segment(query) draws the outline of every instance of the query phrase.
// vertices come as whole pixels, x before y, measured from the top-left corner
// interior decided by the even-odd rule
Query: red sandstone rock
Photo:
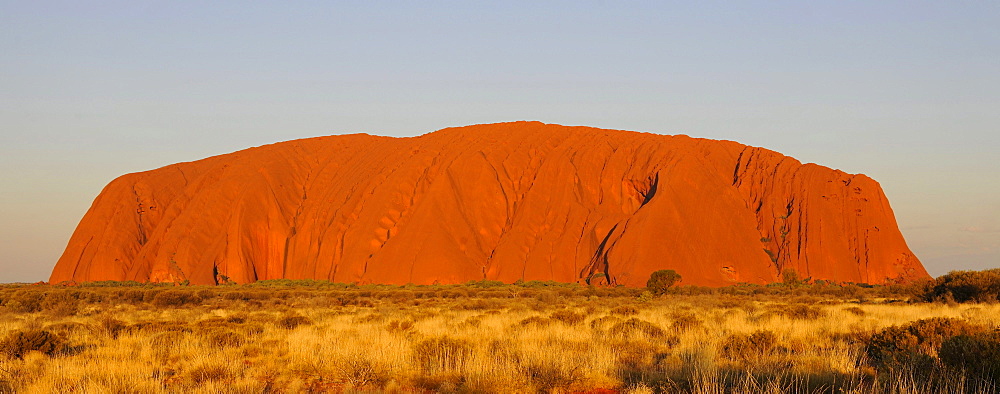
[[[643,286],[653,270],[674,269],[683,276],[683,284],[716,286],[777,281],[783,269],[795,269],[800,276],[839,281],[873,283],[904,282],[929,276],[906,245],[880,186],[870,178],[801,162],[771,151],[730,142],[528,122],[517,122],[446,129],[414,138],[344,135],[284,142],[120,177],[107,186],[80,223],[51,276],[50,282],[112,280],[217,282],[223,275],[239,283],[278,278],[313,278],[344,282],[406,284],[458,283],[482,279],[513,282],[519,279],[604,283]]]

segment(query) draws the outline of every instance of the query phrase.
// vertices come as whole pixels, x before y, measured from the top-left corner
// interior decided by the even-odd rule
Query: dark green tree
[[[675,284],[681,281],[681,275],[673,270],[658,270],[651,274],[646,286],[648,290],[654,294],[659,295],[664,294],[671,287]]]

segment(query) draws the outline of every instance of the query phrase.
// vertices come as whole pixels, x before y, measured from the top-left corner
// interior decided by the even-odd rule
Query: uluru
[[[80,222],[51,275],[50,283],[125,280],[156,282],[189,281],[193,284],[244,283],[267,279],[320,279],[346,283],[449,284],[483,279],[507,282],[541,280],[641,287],[655,270],[672,269],[682,275],[682,284],[712,286],[779,281],[783,272],[793,270],[802,277],[843,282],[880,284],[908,282],[929,277],[919,260],[908,248],[880,185],[870,178],[799,161],[776,152],[735,142],[529,122],[515,122],[448,128],[416,137],[396,138],[357,134],[294,140],[121,176],[106,186]]]

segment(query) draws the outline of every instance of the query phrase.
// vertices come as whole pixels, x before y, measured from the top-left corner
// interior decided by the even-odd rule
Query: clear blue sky
[[[773,149],[800,159],[876,178],[889,196],[906,240],[934,276],[955,269],[1000,268],[1000,2],[845,1],[543,2],[327,1],[305,2],[0,1],[0,282],[45,280],[75,226],[105,184],[119,175],[268,143],[306,137],[357,132],[408,137],[451,126],[517,120],[528,120],[733,140]]]

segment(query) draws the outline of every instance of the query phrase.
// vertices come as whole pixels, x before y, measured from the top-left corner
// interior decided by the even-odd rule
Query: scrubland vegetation
[[[809,282],[795,278],[774,286],[737,286],[720,289],[673,287],[656,295],[645,289],[611,288],[536,282],[512,284],[481,282],[450,286],[361,286],[314,281],[275,280],[236,286],[172,286],[129,283],[93,283],[67,287],[44,285],[8,285],[0,289],[0,392],[158,393],[163,392],[260,393],[285,392],[702,392],[996,392],[1000,373],[1000,316],[998,271],[976,273],[953,273],[927,285],[878,287]]]

